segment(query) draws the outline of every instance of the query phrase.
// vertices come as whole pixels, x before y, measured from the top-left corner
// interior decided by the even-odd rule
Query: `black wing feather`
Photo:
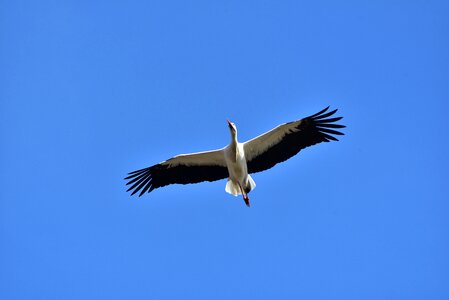
[[[299,131],[289,131],[278,143],[271,146],[266,151],[255,157],[251,160],[247,161],[248,171],[250,173],[260,172],[268,169],[279,163],[288,159],[295,155],[304,148],[323,142],[329,142],[329,140],[339,141],[332,135],[344,135],[344,133],[328,128],[345,128],[346,126],[332,123],[342,119],[342,117],[331,118],[325,119],[337,113],[337,109],[326,113],[329,107],[326,108],[315,114],[301,120],[296,128]]]
[[[141,190],[139,197],[143,195],[146,191],[150,192],[155,189],[161,187],[171,184],[184,184],[197,183],[205,181],[214,181],[226,178],[228,177],[227,167],[210,165],[189,165],[189,166],[181,164],[175,166],[171,166],[168,164],[162,164],[162,163],[143,169],[134,171],[129,173],[125,180],[128,180],[127,185],[133,184],[127,191],[132,191],[132,195],[133,195]]]

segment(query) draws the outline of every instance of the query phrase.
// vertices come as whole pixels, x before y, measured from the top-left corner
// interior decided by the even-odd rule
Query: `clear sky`
[[[2,1],[0,13],[0,299],[449,299],[449,50],[449,1]],[[154,164],[177,154],[220,148],[230,141],[226,118],[237,123],[241,142],[279,125],[314,113],[329,105],[339,109],[346,135],[340,141],[314,146],[275,168],[253,176],[258,186],[250,195],[252,206],[248,209],[242,200],[224,192],[225,180],[212,183],[169,186],[138,198],[125,193],[125,173]]]

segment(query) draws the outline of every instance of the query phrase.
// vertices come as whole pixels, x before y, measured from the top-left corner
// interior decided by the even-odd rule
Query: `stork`
[[[344,125],[336,124],[342,117],[328,118],[334,115],[337,109],[328,112],[329,106],[317,113],[302,119],[280,125],[271,130],[248,141],[240,143],[237,138],[237,126],[232,122],[227,120],[231,138],[230,144],[221,149],[210,151],[178,155],[150,167],[130,172],[125,179],[130,186],[127,191],[132,191],[131,196],[140,191],[139,197],[156,189],[171,184],[188,184],[206,181],[210,182],[227,178],[226,192],[235,196],[242,195],[245,203],[249,208],[250,204],[248,193],[254,189],[256,185],[250,174],[263,171],[271,168],[275,165],[292,157],[305,148],[322,142],[339,141],[334,135],[343,135],[343,133],[334,129],[344,128]]]

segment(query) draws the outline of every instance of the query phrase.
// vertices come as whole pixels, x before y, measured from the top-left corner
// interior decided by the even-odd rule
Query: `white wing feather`
[[[168,165],[172,167],[179,165],[194,166],[204,166],[208,165],[215,166],[222,166],[226,167],[226,163],[224,155],[224,149],[215,150],[186,154],[181,154],[167,160],[161,163],[163,165]]]
[[[254,138],[244,143],[243,144],[245,153],[245,157],[247,161],[251,161],[251,160],[267,150],[274,145],[280,142],[287,133],[300,131],[296,128],[301,122],[301,120],[282,124],[269,131]]]

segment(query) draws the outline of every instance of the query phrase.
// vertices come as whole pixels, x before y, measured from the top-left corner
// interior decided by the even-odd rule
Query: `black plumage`
[[[271,168],[275,165],[288,159],[295,155],[304,148],[323,142],[338,141],[338,139],[332,135],[344,135],[343,133],[329,128],[343,128],[347,126],[337,124],[333,123],[342,119],[342,117],[328,118],[336,113],[338,109],[325,113],[330,107],[326,107],[325,109],[313,115],[302,119],[296,127],[297,130],[287,132],[284,137],[277,142],[269,147],[263,152],[248,161],[247,160],[248,173],[254,173],[263,171]],[[284,127],[292,123],[292,122],[284,124]]]
[[[181,164],[175,166],[156,164],[156,165],[129,173],[125,180],[129,180],[126,185],[132,185],[127,191],[133,190],[131,196],[141,190],[139,196],[142,196],[146,191],[150,192],[155,189],[161,187],[171,184],[186,184],[197,183],[205,181],[214,181],[226,178],[228,177],[228,171],[226,167],[213,165],[189,165],[189,166]]]

